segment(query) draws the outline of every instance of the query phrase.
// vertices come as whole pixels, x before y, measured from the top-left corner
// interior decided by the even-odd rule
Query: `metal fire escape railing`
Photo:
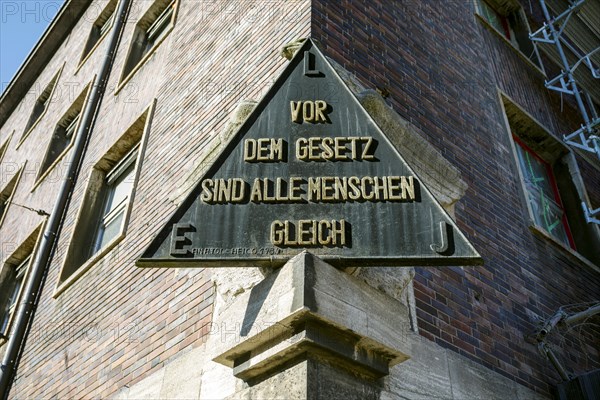
[[[600,26],[600,1],[594,0],[539,0],[546,21],[540,29],[530,35],[530,39],[555,62],[561,67],[562,71],[559,75],[547,81],[545,85],[548,89],[573,96],[583,117],[583,124],[574,132],[563,136],[563,140],[572,147],[594,154],[600,161],[600,119],[595,103],[600,104]],[[600,224],[600,208],[592,209],[584,202],[582,206],[588,223]]]

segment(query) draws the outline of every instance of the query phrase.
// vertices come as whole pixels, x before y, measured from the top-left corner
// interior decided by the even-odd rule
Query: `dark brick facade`
[[[580,262],[566,251],[535,235],[528,228],[528,214],[498,94],[498,88],[559,137],[576,129],[581,122],[580,114],[566,98],[562,112],[560,97],[544,88],[544,75],[522,58],[518,52],[475,17],[472,2],[464,1],[443,2],[427,1],[370,2],[364,1],[325,1],[316,3],[313,13],[313,37],[323,45],[327,54],[354,74],[367,86],[384,89],[390,93],[388,102],[399,114],[422,130],[431,144],[460,169],[469,186],[466,196],[456,204],[457,221],[486,261],[484,267],[444,268],[418,268],[414,283],[419,328],[422,335],[540,392],[549,393],[552,385],[559,380],[549,363],[524,337],[535,330],[534,316],[546,318],[563,305],[597,300],[600,295],[600,275]],[[562,347],[567,366],[576,371],[584,371],[590,367],[586,357],[599,358],[597,336],[587,346],[571,343],[569,336]],[[597,168],[580,159],[580,169],[593,205],[600,205],[598,194],[600,174]],[[540,7],[536,2],[525,2],[526,9]],[[591,328],[589,335],[598,334]]]

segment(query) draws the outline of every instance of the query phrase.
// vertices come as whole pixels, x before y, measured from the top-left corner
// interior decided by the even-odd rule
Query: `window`
[[[532,212],[534,221],[537,226],[541,227],[557,240],[569,247],[575,248],[564,209],[560,197],[553,172],[551,166],[537,155],[517,138],[515,136],[516,151],[524,181],[530,208]]]
[[[135,71],[149,56],[169,33],[174,25],[176,16],[177,0],[157,0],[140,20],[135,29],[133,38],[121,77],[121,81],[126,81]]]
[[[57,82],[60,73],[59,71],[48,84],[45,88],[41,94],[37,99],[35,103],[31,114],[26,125],[23,135],[20,141],[24,141],[25,139],[31,131],[37,124],[45,112],[50,102],[51,97]]]
[[[96,164],[90,173],[86,188],[63,263],[58,284],[54,294],[56,297],[125,238],[128,223],[135,192],[136,181],[139,173],[144,146],[154,105],[152,105],[125,132]]]
[[[512,37],[511,32],[511,28],[507,17],[499,13],[495,10],[488,4],[484,1],[480,0],[478,3],[479,7],[479,11],[480,15],[484,17],[497,31],[502,33],[510,41]]]
[[[90,260],[94,261],[100,258],[124,237],[129,212],[133,195],[137,163],[140,145],[136,144],[130,151],[108,170],[103,170],[101,166],[113,157],[105,157],[92,172],[76,228],[67,254],[67,258],[60,277],[60,283],[64,282]]]
[[[0,267],[0,345],[5,341],[10,334],[12,328],[12,324],[19,307],[23,293],[23,288],[28,277],[28,272],[32,261],[35,257],[36,247],[40,240],[44,224],[41,224],[28,236],[26,240],[13,250]],[[9,250],[11,245],[7,243],[3,250]]]
[[[0,193],[0,226],[4,220],[5,215],[13,197],[17,184],[21,174],[22,169],[14,175]]]
[[[536,49],[529,37],[529,28],[527,23],[525,14],[517,3],[506,2],[502,2],[498,0],[476,0],[476,13],[492,28],[509,42],[529,59],[539,67],[541,66]]]
[[[103,211],[100,218],[97,233],[96,231],[92,254],[100,250],[104,247],[119,235],[124,219],[126,209],[133,190],[134,176],[134,167],[138,152],[138,147],[135,147],[123,161],[107,174],[105,181],[106,193],[104,197]]]
[[[66,152],[70,147],[73,142],[79,123],[84,104],[90,85],[88,85],[82,92],[61,119],[56,126],[49,146],[41,165],[38,175],[39,182],[46,174],[58,161]]]
[[[587,203],[587,195],[574,153],[560,140],[543,127],[529,114],[503,94],[502,100],[513,144],[515,160],[521,180],[523,192],[530,218],[529,228],[535,234],[563,248],[569,249],[572,254],[585,262],[600,265],[600,232],[594,224],[587,224],[581,205],[583,201]]]
[[[7,149],[13,134],[14,134],[14,130],[11,134],[0,147],[0,162],[1,162]]]
[[[5,339],[9,336],[8,327],[9,329],[9,324],[12,320],[16,310],[19,298],[24,282],[25,275],[31,260],[31,254],[29,254],[22,262],[15,267],[7,267],[6,276],[3,276],[3,290],[4,294],[2,300],[2,305],[0,319],[0,335]]]
[[[115,0],[111,0],[93,24],[82,54],[80,63],[84,63],[87,58],[95,49],[100,42],[106,35],[112,26],[114,20],[117,1]]]

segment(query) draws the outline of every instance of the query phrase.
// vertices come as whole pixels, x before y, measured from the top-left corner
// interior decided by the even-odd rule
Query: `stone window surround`
[[[5,192],[14,180],[14,185],[10,193],[7,197],[6,204],[4,208],[0,213],[0,227],[1,227],[8,212],[9,207],[13,199],[20,181],[21,177],[26,166],[27,160],[20,169],[13,176],[9,181],[8,184],[2,187],[0,193],[0,197],[7,194]]]
[[[153,100],[150,104],[124,133],[99,160],[91,170],[89,175],[81,204],[68,243],[68,247],[63,255],[63,259],[52,298],[56,298],[60,295],[96,264],[101,260],[126,237],[127,229],[138,183],[151,124],[157,100]],[[69,255],[73,247],[79,246],[81,241],[77,239],[83,225],[89,222],[92,205],[98,205],[99,186],[104,185],[106,174],[136,146],[138,147],[134,170],[134,181],[132,191],[129,197],[119,234],[103,247],[89,256],[81,265],[69,264],[73,262],[72,256]],[[73,270],[69,275],[63,276],[69,267]],[[139,135],[134,132],[140,131]],[[116,156],[116,160],[112,159]]]
[[[76,74],[91,56],[106,36],[107,36],[115,22],[115,18],[116,8],[118,0],[109,0],[105,7],[103,9],[98,17],[94,22],[86,40],[79,63],[76,69],[75,74]],[[91,47],[89,44],[90,40],[91,41],[94,29],[99,29],[108,22],[109,23],[105,30],[97,39]],[[112,9],[112,13],[106,18],[106,14]],[[107,19],[101,23],[100,21],[105,18]]]
[[[42,163],[40,163],[40,168],[35,182],[31,190],[33,193],[39,186],[65,156],[72,147],[81,122],[81,117],[88,102],[92,87],[93,87],[92,82],[88,83],[56,124]],[[43,165],[42,165],[50,151],[54,137],[56,131],[63,121],[68,118],[68,117],[79,104],[81,102],[81,108],[79,114],[80,117],[74,132],[69,143],[67,145],[61,152],[47,167],[44,171],[42,171]]]
[[[25,272],[22,285],[16,300],[17,308],[22,299],[23,290],[27,283],[32,263],[36,256],[41,239],[43,234],[46,221],[42,222],[44,223],[39,224],[25,240],[8,256],[3,260],[0,266],[0,288],[4,286],[6,277],[7,269],[16,267],[24,261],[25,261],[27,257],[31,257]],[[4,334],[10,332],[15,313],[13,313],[7,324],[6,331],[0,333]],[[0,337],[0,347],[4,344],[7,339]]]
[[[125,59],[121,68],[121,74],[118,85],[113,95],[117,96],[122,89],[154,54],[165,39],[169,36],[175,25],[177,19],[180,0],[156,0],[139,20],[134,29]],[[132,53],[134,46],[134,42],[141,31],[144,32],[147,30],[140,27],[144,25],[152,25],[158,16],[153,16],[157,8],[160,8],[163,4],[167,4],[165,10],[169,7],[173,6],[173,13],[169,25],[161,36],[143,56],[129,72],[126,72],[126,68]]]
[[[525,186],[523,174],[518,166],[515,144],[513,140],[513,129],[510,123],[510,118],[507,111],[507,104],[509,104],[527,119],[545,139],[542,145],[548,149],[549,154],[553,153],[555,157],[564,159],[571,173],[571,180],[576,189],[579,196],[589,204],[589,198],[583,182],[579,173],[579,169],[573,152],[570,148],[555,137],[550,130],[521,107],[507,94],[498,88],[498,96],[501,107],[505,125],[505,129],[509,138],[510,145],[523,196],[521,196],[524,203],[523,208],[527,210],[529,220],[528,227],[531,232],[538,237],[549,242],[554,246],[562,250],[576,262],[582,264],[595,271],[600,273],[600,267],[588,259],[581,253],[558,240],[548,233],[544,228],[540,227],[534,222],[533,213],[525,195],[527,192]],[[600,228],[597,226],[592,226],[592,230],[596,240],[600,240]],[[567,213],[580,212],[580,210],[573,210],[565,204],[565,209]]]
[[[0,146],[0,163],[1,163],[7,150],[10,143],[15,132],[14,129],[12,132]]]
[[[542,64],[538,65],[521,50],[517,46],[512,40],[508,39],[504,33],[497,30],[486,18],[478,8],[478,2],[483,0],[475,0],[474,5],[474,15],[481,24],[492,33],[503,41],[524,61],[525,61],[528,66],[532,68],[543,77],[548,78]],[[504,12],[515,13],[529,33],[531,30],[525,14],[521,6],[517,4],[516,6],[508,7],[503,10]],[[539,52],[535,44],[532,43],[534,50],[535,57],[540,60]]]
[[[52,103],[52,99],[54,94],[64,66],[64,62],[63,64],[46,85],[39,97],[38,95],[35,101],[29,118],[26,126],[22,135],[17,144],[17,149],[21,146],[31,133],[37,126],[43,118],[48,109],[49,105]],[[42,113],[38,116],[36,120],[30,123],[31,115],[33,115],[33,111],[39,99],[51,86],[50,92],[48,96],[47,103]]]

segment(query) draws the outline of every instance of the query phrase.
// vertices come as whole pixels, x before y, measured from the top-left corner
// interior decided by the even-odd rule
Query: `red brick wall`
[[[382,1],[346,1],[315,1],[312,34],[325,47],[325,53],[357,76],[366,86],[385,89],[391,94],[387,101],[400,115],[422,129],[429,142],[462,171],[462,177],[470,185],[467,194],[456,205],[457,222],[486,261],[484,267],[418,268],[414,283],[419,328],[422,335],[540,392],[548,393],[559,378],[548,363],[524,337],[535,329],[532,316],[546,318],[562,305],[591,301],[600,297],[600,275],[548,241],[537,237],[528,228],[528,215],[497,90],[498,87],[546,126],[560,135],[572,128],[577,112],[569,107],[560,113],[560,99],[545,89],[542,75],[536,72],[509,46],[474,17],[472,2],[456,1],[442,3],[433,0],[388,2]],[[588,338],[588,347],[570,346],[568,340],[561,345],[567,366],[577,371],[590,370],[582,351],[589,351],[592,359],[598,360],[598,342]],[[581,171],[594,204],[598,204],[599,170],[582,162]]]

